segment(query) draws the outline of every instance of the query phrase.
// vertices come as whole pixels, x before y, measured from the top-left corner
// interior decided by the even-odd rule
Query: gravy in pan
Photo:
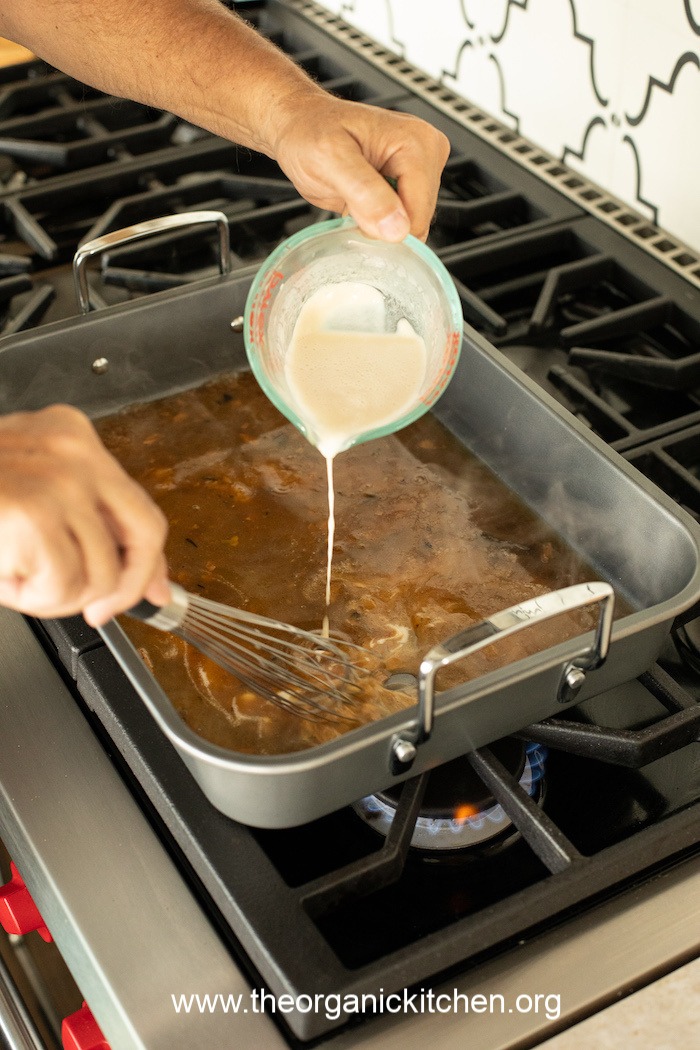
[[[553,589],[597,578],[589,567],[433,417],[428,414],[398,434],[356,446],[336,458],[336,530],[330,628],[379,653],[388,673],[416,671],[420,658],[431,645],[504,608]],[[133,407],[96,422],[101,438],[130,474],[152,494],[171,524],[166,549],[171,577],[192,592],[316,631],[325,613],[327,497],[324,460],[299,432],[279,414],[248,371],[220,377],[196,389]],[[337,723],[317,723],[285,712],[250,693],[227,673],[179,639],[125,618],[123,628],[187,724],[207,740],[241,753],[272,754],[296,752],[335,737],[346,729]],[[442,673],[439,689],[473,678],[591,628],[597,613],[590,611],[541,623],[489,647]],[[357,704],[358,725],[415,703],[413,695],[383,691]]]

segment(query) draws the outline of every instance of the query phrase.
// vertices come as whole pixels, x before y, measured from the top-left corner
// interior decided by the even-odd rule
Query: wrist
[[[287,138],[293,129],[309,119],[307,113],[312,112],[316,121],[318,110],[318,103],[328,97],[326,92],[312,81],[306,79],[304,74],[304,79],[292,84],[290,77],[278,86],[277,90],[270,90],[259,110],[254,126],[251,130],[251,147],[274,159],[279,159],[279,155]]]

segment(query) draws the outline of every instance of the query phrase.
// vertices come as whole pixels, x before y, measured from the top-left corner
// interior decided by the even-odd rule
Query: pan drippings
[[[359,445],[336,457],[336,529],[330,628],[379,655],[387,673],[415,673],[421,656],[431,645],[504,608],[553,589],[595,578],[595,573],[429,414],[398,434]],[[324,461],[293,425],[283,419],[248,372],[227,375],[193,390],[131,408],[96,423],[102,439],[131,475],[149,490],[171,524],[166,550],[171,577],[190,591],[314,631],[325,613],[327,496]],[[312,722],[284,712],[255,696],[186,643],[141,624],[125,620],[122,626],[185,721],[204,738],[236,751],[260,754],[288,754],[333,738],[345,730],[340,725]],[[442,688],[469,680],[590,628],[594,611],[546,622],[497,643],[449,669],[437,684]],[[415,703],[413,696],[383,690],[357,705],[358,725]]]

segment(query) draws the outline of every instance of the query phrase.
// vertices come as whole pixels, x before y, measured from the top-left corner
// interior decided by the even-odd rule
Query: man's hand
[[[280,125],[273,153],[282,168],[302,195],[313,204],[332,211],[350,214],[366,235],[391,241],[400,241],[408,232],[425,241],[434,214],[441,173],[449,154],[449,139],[435,127],[412,115],[342,100],[316,90],[290,96],[284,107],[291,117]],[[391,179],[396,187],[396,193],[387,180]]]
[[[97,626],[146,596],[156,604],[166,604],[169,595],[163,546],[167,530],[164,517],[142,488],[133,481],[104,447],[88,418],[76,409],[59,404],[33,413],[15,413],[0,418],[0,604],[37,617],[61,617],[82,611],[88,623]]]

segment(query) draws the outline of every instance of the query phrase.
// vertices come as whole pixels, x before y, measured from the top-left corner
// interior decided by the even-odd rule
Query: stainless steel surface
[[[421,661],[418,679],[418,714],[416,723],[409,734],[399,735],[391,742],[395,772],[412,764],[416,753],[415,747],[429,738],[433,728],[436,678],[439,670],[465,658],[494,641],[520,631],[537,622],[595,603],[601,606],[598,624],[590,650],[578,657],[564,668],[558,694],[559,703],[568,703],[575,699],[585,680],[585,672],[600,666],[608,654],[613,623],[614,591],[608,583],[592,582],[558,590],[508,608],[470,627],[431,649]]]
[[[182,1050],[254,1045],[260,1050],[282,1050],[287,1045],[270,1018],[253,1010],[249,984],[224,950],[173,864],[119,778],[22,617],[0,609],[4,647],[0,673],[0,737],[4,746],[0,769],[0,834],[15,858],[56,941],[113,1050]],[[484,1050],[530,1045],[697,955],[700,917],[700,860],[695,859],[570,921],[557,930],[526,943],[453,982],[444,982],[435,992],[504,996],[505,1013],[399,1013],[341,1033],[332,1043],[343,1050],[370,1046],[375,1050],[410,1050],[426,1044],[451,1050],[472,1043]],[[194,992],[238,996],[247,1013],[175,1013],[170,995]],[[517,997],[537,993],[561,996],[561,1016],[556,1019],[515,1010]]]
[[[169,215],[141,222],[94,239],[81,245],[76,252],[73,263],[75,290],[82,313],[87,314],[90,310],[90,300],[87,273],[87,261],[110,249],[147,238],[156,234],[206,223],[215,223],[218,231],[219,257],[219,265],[222,276],[230,271],[230,253],[229,230],[227,218],[222,212],[212,211],[192,211],[175,215]]]
[[[5,1050],[45,1050],[45,1045],[26,1008],[21,995],[10,973],[0,956],[0,1049]]]
[[[3,752],[0,767],[0,837],[25,877],[25,881],[68,966],[114,1050],[170,1050],[178,1046],[224,1047],[230,1035],[230,1019],[219,1014],[201,1017],[175,1013],[170,994],[230,992],[242,984],[242,978],[118,774],[23,618],[0,608],[3,657],[0,666],[0,738]],[[257,1019],[263,1032],[268,1022]]]

